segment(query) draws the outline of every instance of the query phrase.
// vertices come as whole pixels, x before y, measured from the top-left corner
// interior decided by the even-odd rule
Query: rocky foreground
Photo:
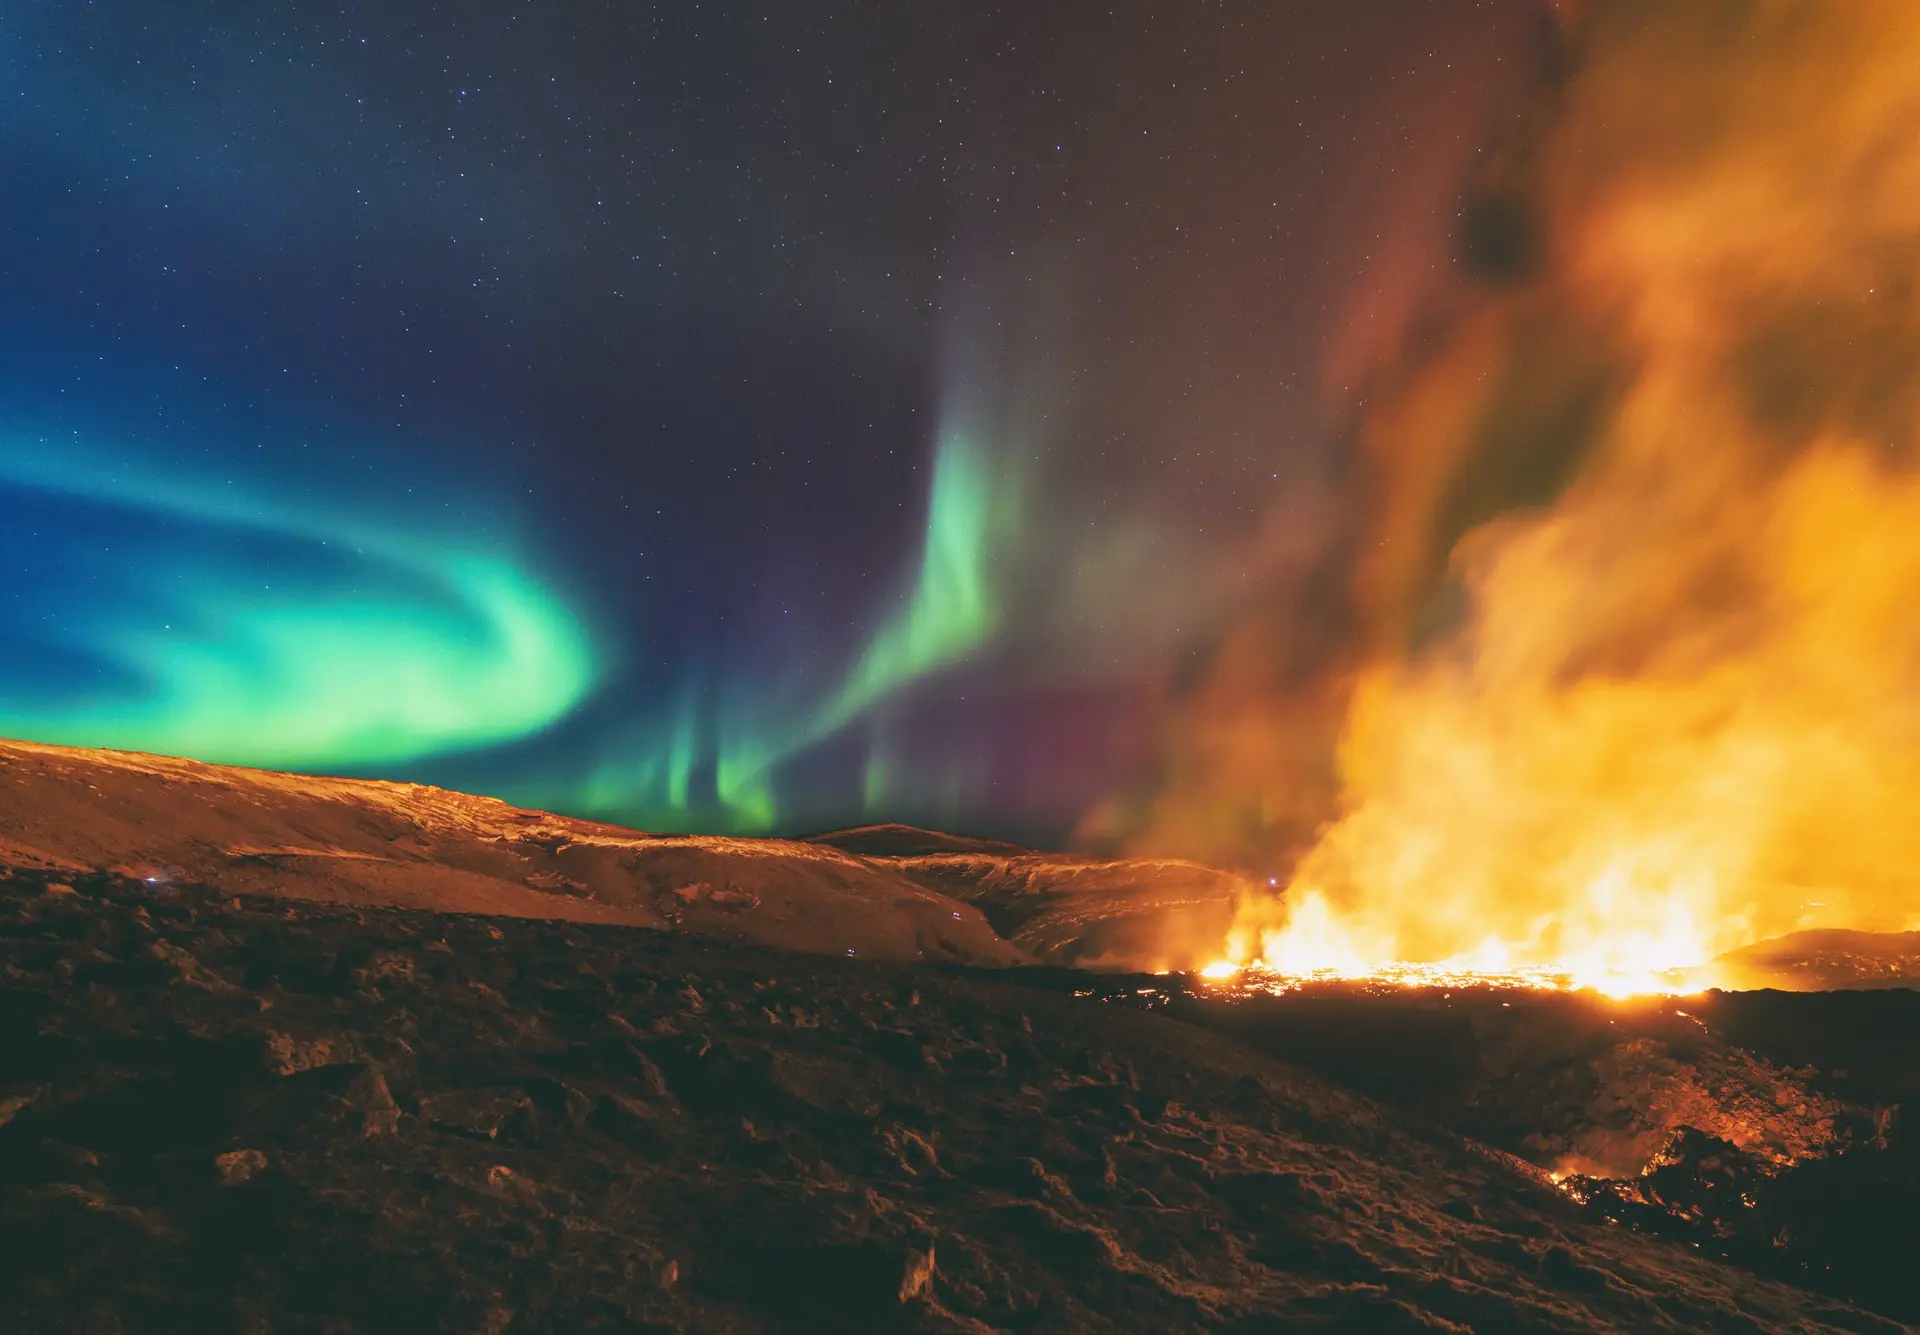
[[[1691,1247],[1601,1219],[1516,1161],[1187,1022],[1024,983],[1022,974],[784,954],[616,925],[438,913],[259,897],[191,884],[20,866],[0,886],[0,1327],[12,1331],[1277,1332],[1281,1330],[1895,1332],[1893,1320],[1714,1261]]]
[[[1519,1158],[1547,1173],[1595,1219],[1627,1224],[1771,1276],[1840,1295],[1899,1319],[1920,1322],[1920,1288],[1910,1273],[1920,1235],[1920,1130],[1909,1111],[1920,1106],[1920,992],[1884,989],[1816,993],[1734,992],[1617,1002],[1586,995],[1493,988],[1419,989],[1327,984],[1273,996],[1203,985],[1189,990],[1162,978],[1074,980],[1061,973],[1047,981],[1114,1004],[1148,1007],[1234,1039]]]

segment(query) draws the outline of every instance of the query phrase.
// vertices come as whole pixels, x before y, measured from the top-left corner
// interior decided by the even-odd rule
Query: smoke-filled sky
[[[894,817],[1052,842],[1150,831],[1230,626],[1315,627],[1328,568],[1352,562],[1352,443],[1369,386],[1459,267],[1463,186],[1541,76],[1554,22],[1536,0],[1352,0],[1339,4],[842,3],[445,5],[16,0],[0,11],[0,734],[272,766],[431,780],[654,828],[788,830]]]

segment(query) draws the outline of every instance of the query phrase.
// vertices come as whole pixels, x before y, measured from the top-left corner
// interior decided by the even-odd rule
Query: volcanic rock
[[[1585,1204],[1590,1215],[1644,1228],[1766,1273],[1869,1302],[1889,1315],[1920,1322],[1920,1295],[1899,1259],[1920,1247],[1920,1140],[1902,1109],[1920,1106],[1920,992],[1887,990],[1816,993],[1757,992],[1615,1001],[1598,996],[1487,987],[1413,989],[1327,983],[1278,996],[1219,988],[1190,991],[1161,979],[1109,979],[1087,992],[1174,1015],[1339,1080],[1500,1151]],[[1015,975],[1038,985],[1063,986],[1058,977],[1030,970]]]
[[[1730,986],[1745,990],[1776,988],[1800,991],[1875,988],[1908,988],[1920,986],[1920,932],[1888,933],[1836,930],[1803,931],[1756,944],[1716,960],[1717,972]]]
[[[289,775],[129,753],[0,742],[0,862],[58,872],[61,884],[77,872],[111,870],[144,882],[217,884],[230,892],[333,902],[655,927],[741,942],[862,958],[1008,964],[1029,958],[995,932],[978,909],[882,866],[823,844],[797,841],[655,836],[417,785]]]
[[[619,925],[414,912],[69,871],[76,895],[44,895],[48,871],[20,870],[0,885],[0,1258],[0,1320],[9,1331],[150,1330],[869,1332],[1611,1331],[1890,1332],[1899,1328],[1858,1309],[1742,1273],[1679,1245],[1588,1219],[1578,1203],[1500,1155],[1169,1017],[1032,988],[1025,975],[786,954]]]
[[[1178,859],[1076,857],[896,825],[862,827],[799,840],[658,836],[419,785],[281,774],[128,753],[0,741],[0,863],[54,872],[47,893],[63,893],[75,872],[111,871],[154,884],[183,880],[249,893],[351,904],[652,927],[742,943],[875,960],[1007,965],[1035,962],[1127,970],[1195,970],[1213,961],[1248,901],[1275,902],[1269,883]],[[1748,986],[1893,986],[1920,981],[1920,934],[1802,933],[1727,957],[1728,974]]]
[[[1358,1329],[1893,1329],[1846,1302],[1920,1321],[1904,1260],[1920,1242],[1920,1150],[1899,1111],[1920,1101],[1920,997],[1911,992],[1757,993],[1629,1003],[1520,990],[1317,987],[1279,997],[1196,990],[1186,979],[1056,967],[1183,969],[1210,959],[1242,903],[1264,887],[1187,862],[1077,858],[892,826],[797,841],[658,837],[417,786],[278,775],[141,756],[0,743],[0,1250],[11,1268],[0,1302],[7,1329],[1255,1330],[1303,1325]],[[1885,984],[1909,967],[1910,941],[1822,932],[1747,951],[1747,966],[1800,982]]]
[[[1257,892],[1253,881],[1241,875],[1177,859],[1096,859],[1023,850],[1012,854],[996,851],[936,852],[889,857],[885,863],[924,887],[977,906],[997,932],[1038,961],[1065,965],[1152,970],[1197,970],[1217,958],[1241,908]]]

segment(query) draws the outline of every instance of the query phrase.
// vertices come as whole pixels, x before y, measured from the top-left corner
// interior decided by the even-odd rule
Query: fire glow
[[[1620,1],[1583,9],[1570,72],[1488,187],[1517,236],[1494,276],[1393,369],[1359,426],[1372,526],[1349,591],[1362,641],[1344,667],[1336,799],[1294,857],[1283,894],[1244,909],[1210,978],[1472,980],[1635,994],[1714,986],[1714,960],[1756,943],[1819,927],[1901,932],[1920,924],[1920,618],[1920,271],[1913,240],[1920,235],[1920,9],[1902,0],[1829,7],[1785,1],[1706,9]],[[1740,13],[1740,43],[1719,24]]]
[[[1666,903],[1664,930],[1609,932],[1598,928],[1586,934],[1587,949],[1535,963],[1542,956],[1490,937],[1474,950],[1427,962],[1393,959],[1381,941],[1365,942],[1319,892],[1305,892],[1282,928],[1261,934],[1257,954],[1247,933],[1237,931],[1228,943],[1229,954],[1199,971],[1208,982],[1234,982],[1238,987],[1277,992],[1317,982],[1366,982],[1384,986],[1529,988],[1565,991],[1591,990],[1615,998],[1648,995],[1692,995],[1717,985],[1716,973],[1683,897]],[[1593,886],[1592,898],[1601,912],[1616,906],[1622,892],[1618,878],[1610,876]]]
[[[1649,996],[1689,996],[1707,990],[1707,985],[1692,982],[1687,975],[1606,975],[1595,979],[1542,967],[1516,966],[1506,970],[1482,968],[1472,961],[1446,961],[1428,964],[1389,964],[1350,971],[1331,967],[1302,972],[1273,970],[1258,962],[1244,967],[1220,960],[1201,971],[1200,976],[1210,985],[1231,987],[1238,992],[1263,992],[1277,995],[1319,984],[1348,983],[1383,989],[1522,989],[1567,992],[1592,991],[1617,1000]]]

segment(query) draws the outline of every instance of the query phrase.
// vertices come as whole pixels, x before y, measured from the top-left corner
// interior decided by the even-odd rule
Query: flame
[[[1618,994],[1696,988],[1721,953],[1807,927],[1912,928],[1920,916],[1920,330],[1920,8],[1905,0],[1744,0],[1710,7],[1619,0],[1582,7],[1570,68],[1490,189],[1514,220],[1485,287],[1370,406],[1359,431],[1375,531],[1349,590],[1364,643],[1350,660],[1336,808],[1296,864],[1283,900],[1248,907],[1228,961],[1280,978],[1474,975],[1555,980]]]

